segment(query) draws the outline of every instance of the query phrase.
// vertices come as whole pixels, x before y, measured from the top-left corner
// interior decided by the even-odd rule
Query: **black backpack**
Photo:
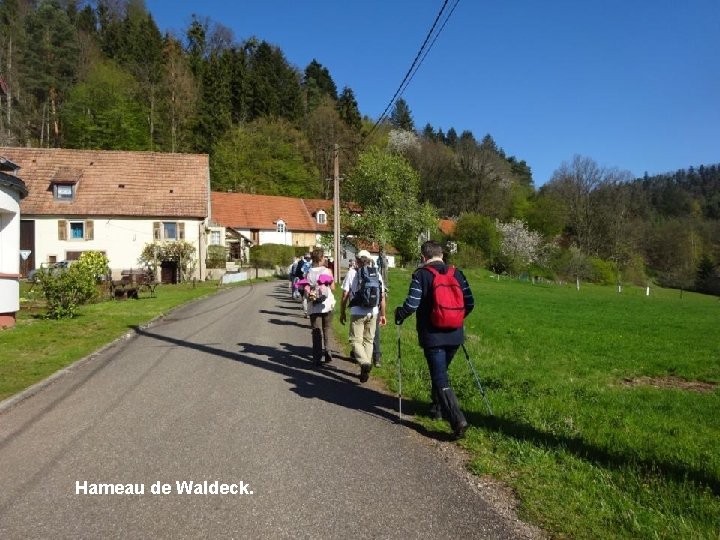
[[[380,280],[377,268],[369,266],[362,266],[358,271],[359,286],[357,291],[354,295],[351,305],[372,308],[379,306],[381,298],[381,289]]]

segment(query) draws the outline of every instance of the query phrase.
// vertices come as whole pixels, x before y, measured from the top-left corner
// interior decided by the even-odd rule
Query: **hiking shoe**
[[[369,374],[371,370],[371,365],[369,364],[363,364],[362,366],[361,364],[361,369],[359,379],[361,383],[363,383],[367,382],[369,378]]]
[[[330,352],[331,351],[326,350],[324,353],[324,362],[326,363],[330,363],[332,360],[332,356]]]
[[[433,403],[430,408],[429,413],[431,418],[435,420],[440,420],[444,417],[443,416],[441,407],[439,403]]]
[[[464,420],[457,425],[453,426],[453,434],[455,439],[459,439],[463,438],[466,431],[468,427],[468,422],[463,419]]]
[[[373,366],[377,368],[380,368],[381,366],[381,361],[379,357],[378,357],[373,360]]]

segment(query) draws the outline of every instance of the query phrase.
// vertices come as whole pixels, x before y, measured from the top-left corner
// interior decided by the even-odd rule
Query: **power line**
[[[460,0],[456,0],[452,8],[445,18],[437,33],[433,34],[448,4],[449,0],[445,0],[422,44],[411,65],[393,96],[381,115],[366,136],[366,140],[375,131],[382,121],[386,118],[388,110],[392,107],[396,100],[404,91],[407,87],[427,55],[447,23],[450,17],[458,5]],[[432,37],[429,47],[428,43]]]
[[[402,89],[401,94],[407,88],[422,64],[427,55],[437,40],[437,39],[455,10],[460,0],[456,0],[455,3],[438,31],[435,35],[434,39],[426,50],[421,59],[417,67],[413,72],[405,85]]]

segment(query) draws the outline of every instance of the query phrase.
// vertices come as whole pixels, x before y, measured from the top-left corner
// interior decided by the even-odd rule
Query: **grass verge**
[[[38,382],[127,333],[130,327],[144,324],[180,305],[203,296],[213,294],[218,290],[217,282],[198,282],[158,286],[154,298],[143,295],[137,300],[108,301],[82,306],[78,317],[64,320],[49,320],[44,318],[44,308],[37,291],[28,291],[28,285],[23,283],[21,289],[21,307],[15,327],[0,332],[0,401]],[[242,282],[238,286],[251,282]]]
[[[718,298],[669,290],[626,288],[618,294],[615,288],[583,285],[578,292],[574,286],[542,285],[494,278],[486,272],[467,272],[478,306],[466,322],[466,345],[496,415],[489,416],[463,352],[459,352],[450,368],[451,379],[472,425],[461,445],[471,453],[470,469],[477,474],[496,476],[514,489],[521,503],[521,516],[555,535],[577,538],[716,538],[720,537],[720,454],[716,448],[720,437],[720,341],[715,336],[720,310]],[[416,338],[413,317],[401,327],[403,396],[429,403],[429,374]],[[384,367],[375,372],[385,379],[391,391],[397,391],[397,334],[390,326],[382,334]],[[406,295],[411,272],[398,270],[391,272],[388,317]],[[447,433],[446,424],[422,416],[419,420],[429,429]]]

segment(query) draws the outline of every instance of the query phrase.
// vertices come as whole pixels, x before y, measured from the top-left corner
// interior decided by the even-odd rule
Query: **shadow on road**
[[[249,343],[237,343],[241,350],[237,353],[207,345],[166,336],[154,332],[150,329],[133,326],[133,330],[139,335],[195,350],[268,370],[284,376],[286,381],[293,385],[292,391],[303,397],[310,399],[320,399],[344,407],[361,411],[394,422],[398,422],[397,406],[398,398],[360,384],[357,380],[357,367],[339,358],[335,358],[332,363],[316,368],[309,359],[312,354],[311,347],[286,343],[281,343],[276,346],[265,346]],[[417,401],[403,400],[403,424],[426,436],[443,440],[447,438],[447,434],[429,431],[409,418],[425,405]]]

